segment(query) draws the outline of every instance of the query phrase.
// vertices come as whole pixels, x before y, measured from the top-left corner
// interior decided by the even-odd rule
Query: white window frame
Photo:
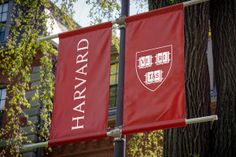
[[[0,21],[2,29],[1,27],[0,30],[1,38],[0,42],[4,42],[6,38],[7,28],[6,30],[6,25],[8,20],[9,12],[10,3],[8,2],[4,2],[6,3],[0,4]],[[3,21],[3,14],[5,18],[4,19]],[[8,7],[3,7],[6,6]]]
[[[0,110],[4,110],[5,108],[6,99],[6,95],[7,93],[5,88],[1,88],[0,91],[1,89],[0,96]]]

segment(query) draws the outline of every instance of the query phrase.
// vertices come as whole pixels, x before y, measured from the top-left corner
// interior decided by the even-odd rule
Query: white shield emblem
[[[142,85],[147,89],[154,92],[155,91],[162,85],[166,78],[167,78],[172,66],[173,58],[172,45],[167,45],[165,46],[159,47],[141,51],[137,52],[136,53],[136,73],[139,80]]]

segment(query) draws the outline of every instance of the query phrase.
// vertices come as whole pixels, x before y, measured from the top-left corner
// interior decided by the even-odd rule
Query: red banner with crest
[[[126,43],[125,66],[124,104],[124,110],[123,119],[124,119],[122,132],[125,134],[150,130],[180,127],[185,126],[185,100],[184,77],[184,27],[183,4],[177,5],[142,14],[126,18]]]
[[[80,29],[70,32],[64,33],[59,35],[59,53],[57,65],[54,105],[52,116],[52,125],[50,135],[49,145],[61,144],[81,140],[105,137],[108,123],[109,90],[110,54],[112,25],[111,22]]]

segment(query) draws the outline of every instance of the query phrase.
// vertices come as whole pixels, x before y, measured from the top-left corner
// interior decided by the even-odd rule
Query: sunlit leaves
[[[163,132],[162,130],[158,130],[158,131],[147,132],[134,134],[128,141],[128,146],[127,151],[128,149],[128,154],[133,157],[138,157],[136,156],[145,157],[161,157],[163,154]]]
[[[40,68],[40,82],[39,91],[41,91],[39,98],[41,102],[41,106],[40,117],[41,121],[40,126],[41,129],[40,134],[40,139],[44,141],[48,140],[49,133],[49,129],[51,124],[51,120],[50,116],[52,109],[53,106],[52,101],[54,90],[54,83],[53,85],[54,79],[53,81],[54,75],[53,77],[52,70],[53,66],[52,64],[52,60],[53,54],[54,56],[56,52],[50,47],[47,46],[49,45],[45,42],[41,42],[40,48],[41,48],[43,55],[43,56],[40,60],[41,65]]]
[[[120,1],[118,0],[86,0],[86,3],[92,6],[89,12],[89,15],[91,19],[92,17],[91,24],[97,24],[102,22],[103,21],[107,21],[118,18],[120,15]]]
[[[44,14],[42,9],[49,5],[47,0],[36,1],[32,0],[25,1],[21,0],[16,0],[14,8],[10,19],[11,23],[10,33],[7,39],[7,43],[1,46],[0,53],[0,67],[2,75],[7,78],[8,83],[7,88],[7,100],[8,104],[5,110],[6,115],[5,124],[0,130],[0,139],[5,141],[6,147],[0,152],[0,156],[5,156],[7,154],[11,156],[21,156],[20,151],[23,144],[30,142],[27,138],[25,131],[21,127],[22,124],[21,119],[22,117],[27,119],[27,125],[32,127],[33,123],[28,120],[28,117],[24,111],[25,109],[29,109],[31,106],[28,99],[26,97],[26,92],[30,90],[35,90],[30,87],[30,76],[33,62],[35,58],[36,54],[40,53],[44,54],[41,60],[41,68],[40,77],[41,84],[39,87],[35,87],[37,92],[30,101],[40,100],[42,104],[42,109],[40,115],[41,121],[44,122],[40,128],[40,134],[43,140],[47,140],[50,123],[50,118],[49,114],[52,109],[52,104],[51,100],[53,96],[53,87],[54,89],[53,77],[51,73],[52,67],[52,56],[56,54],[55,50],[50,45],[50,43],[46,42],[38,43],[37,38],[41,35],[46,34],[45,30],[47,15]],[[35,129],[29,129],[34,132],[35,132]]]

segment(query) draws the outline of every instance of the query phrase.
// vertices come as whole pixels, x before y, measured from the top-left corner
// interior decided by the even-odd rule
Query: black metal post
[[[123,122],[123,106],[124,80],[125,54],[125,26],[120,26],[120,45],[119,64],[119,72],[118,81],[117,100],[117,104],[116,121],[116,127],[122,126]],[[125,157],[125,145],[126,145],[124,137],[120,138],[115,138],[115,145],[114,156],[117,157]],[[121,17],[124,17],[129,15],[129,0],[122,0],[121,3]]]

